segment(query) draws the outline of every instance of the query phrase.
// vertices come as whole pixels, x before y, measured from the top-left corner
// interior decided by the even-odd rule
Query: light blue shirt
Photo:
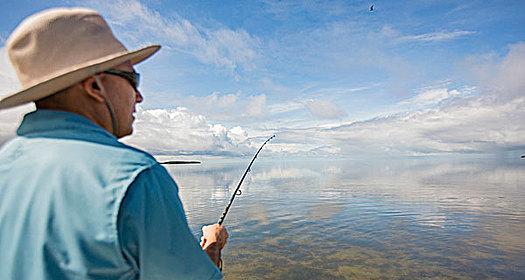
[[[38,110],[26,115],[17,132],[18,136],[4,145],[0,150],[0,279],[173,279],[222,279],[221,273],[202,250],[190,231],[178,193],[177,185],[163,167],[149,154],[120,143],[114,136],[82,116],[66,112],[46,110]]]

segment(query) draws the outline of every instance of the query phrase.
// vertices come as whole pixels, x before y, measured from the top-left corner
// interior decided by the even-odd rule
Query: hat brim
[[[160,49],[160,45],[152,45],[133,51],[127,51],[114,54],[84,63],[67,69],[33,85],[10,95],[0,100],[0,109],[5,109],[21,105],[41,99],[52,95],[93,75],[104,71],[128,61],[133,65],[140,63],[154,54]]]

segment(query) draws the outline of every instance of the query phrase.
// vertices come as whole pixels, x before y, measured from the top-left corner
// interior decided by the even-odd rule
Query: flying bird
[[[371,5],[370,7],[370,11],[373,11],[374,7],[374,5]]]

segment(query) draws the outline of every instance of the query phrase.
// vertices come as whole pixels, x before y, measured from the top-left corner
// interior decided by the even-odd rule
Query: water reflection
[[[341,160],[337,161],[257,161],[242,187],[243,193],[235,202],[225,222],[232,234],[225,254],[225,274],[227,279],[292,279],[407,278],[418,279],[423,277],[454,278],[492,278],[525,279],[525,242],[520,233],[525,232],[525,161],[491,161],[486,159],[473,161],[464,160],[446,161],[411,160],[383,162]],[[180,186],[180,193],[193,231],[197,234],[200,226],[217,221],[235,188],[249,160],[236,162],[232,161],[209,160],[198,166],[170,166],[169,170]]]

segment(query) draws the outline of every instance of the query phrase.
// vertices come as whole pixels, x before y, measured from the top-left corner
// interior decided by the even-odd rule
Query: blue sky
[[[4,42],[22,18],[45,8],[61,6],[86,6],[98,10],[105,16],[119,38],[131,49],[150,43],[159,43],[164,47],[158,55],[137,67],[143,77],[142,90],[146,98],[137,116],[136,133],[125,141],[154,153],[202,155],[248,155],[267,135],[278,134],[272,151],[278,154],[325,156],[379,155],[418,155],[523,152],[525,146],[524,109],[525,69],[525,1],[349,1],[134,1],[13,1],[0,3],[0,44],[5,57]],[[6,139],[12,136],[22,113],[30,108],[0,113],[0,119],[4,119],[0,136]],[[16,78],[5,59],[0,65],[1,95],[16,89]],[[368,11],[373,3],[374,12]]]

